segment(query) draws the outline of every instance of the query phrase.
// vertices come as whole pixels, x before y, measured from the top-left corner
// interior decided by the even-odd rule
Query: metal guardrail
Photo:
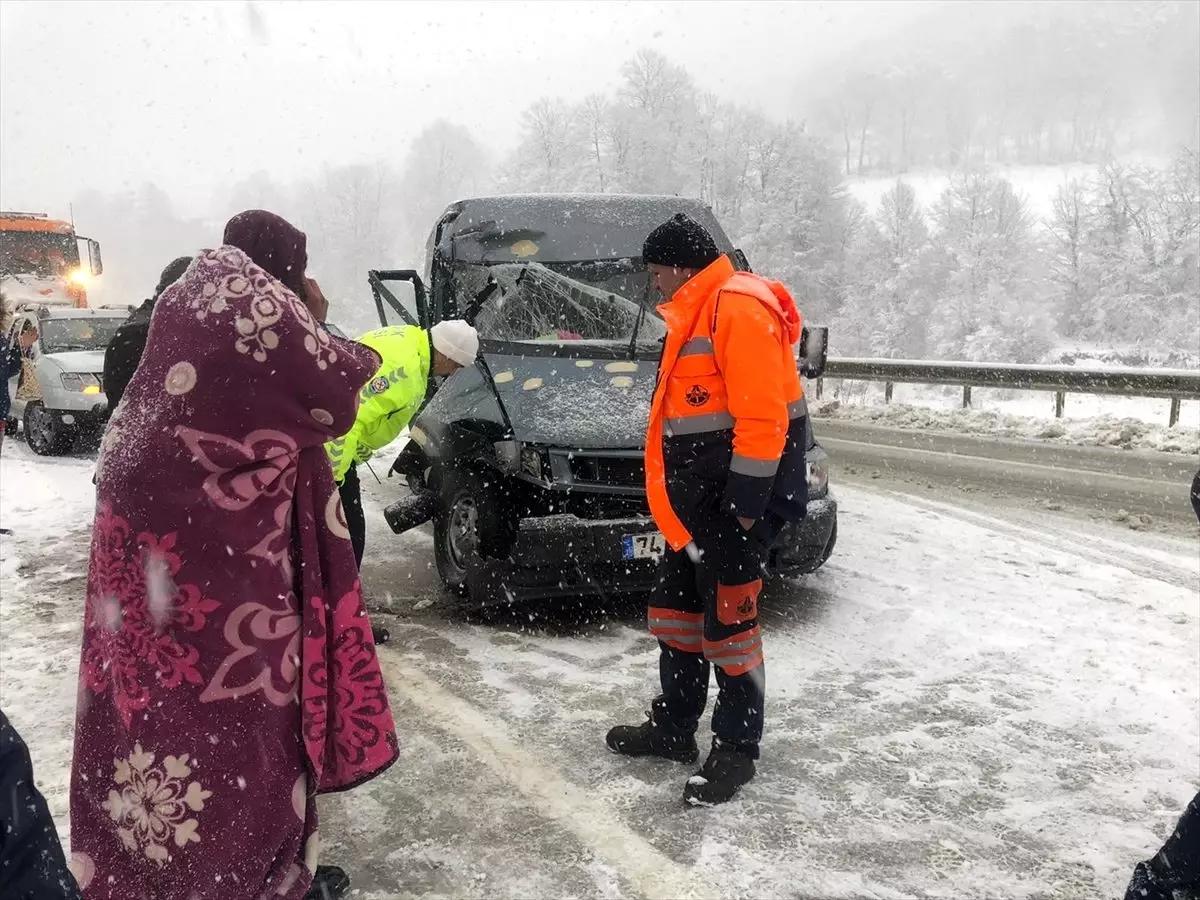
[[[1066,393],[1120,395],[1170,399],[1169,425],[1174,426],[1179,422],[1181,400],[1200,399],[1200,371],[1177,369],[1102,368],[1080,368],[1071,366],[977,363],[972,362],[845,358],[829,357],[822,378],[817,381],[815,395],[819,398],[822,394],[824,380],[828,378],[861,381],[883,382],[885,386],[885,402],[891,402],[894,384],[901,383],[954,385],[963,387],[963,408],[970,408],[972,387],[1054,392],[1056,417],[1063,417]]]

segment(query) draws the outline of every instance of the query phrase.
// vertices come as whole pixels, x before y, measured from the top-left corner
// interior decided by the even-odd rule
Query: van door
[[[368,276],[381,326],[404,325],[416,325],[427,330],[433,325],[426,289],[418,273],[414,270],[370,270]]]

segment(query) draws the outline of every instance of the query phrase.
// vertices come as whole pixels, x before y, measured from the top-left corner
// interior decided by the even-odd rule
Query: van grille
[[[635,456],[572,454],[569,461],[572,479],[575,483],[627,488],[645,489],[645,469],[644,460],[641,454]]]

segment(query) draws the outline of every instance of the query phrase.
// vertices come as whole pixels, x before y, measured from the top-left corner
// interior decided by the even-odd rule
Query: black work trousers
[[[361,565],[365,550],[365,536],[366,526],[361,494],[361,487],[356,465],[352,463],[339,487],[339,490],[357,566],[361,569]]]
[[[1200,896],[1200,793],[1198,793],[1181,816],[1173,832],[1153,859],[1138,863],[1124,900],[1172,900],[1178,893],[1187,896]]]
[[[656,585],[650,597],[648,615],[650,630],[659,639],[661,694],[652,703],[652,718],[658,726],[681,735],[694,733],[706,708],[711,666],[715,665],[719,692],[711,725],[716,739],[756,758],[763,728],[765,693],[765,669],[761,634],[758,622],[758,601],[768,549],[784,523],[769,514],[748,531],[731,515],[719,512],[692,533],[700,558],[694,560],[686,551],[668,550],[661,562]]]

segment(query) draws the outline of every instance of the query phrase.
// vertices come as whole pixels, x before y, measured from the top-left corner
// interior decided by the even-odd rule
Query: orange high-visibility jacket
[[[648,501],[656,523],[673,549],[682,550],[691,540],[691,522],[717,511],[711,504],[716,484],[722,510],[742,518],[758,519],[768,510],[791,522],[804,517],[807,503],[806,459],[807,411],[795,347],[801,336],[801,317],[791,296],[783,285],[750,273],[737,272],[725,255],[692,278],[666,303],[658,307],[668,329],[652,406],[645,455]]]

